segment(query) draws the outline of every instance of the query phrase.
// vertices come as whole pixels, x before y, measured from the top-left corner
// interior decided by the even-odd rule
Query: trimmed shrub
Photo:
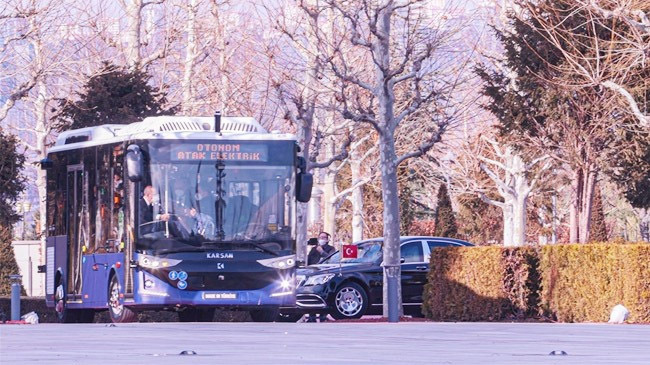
[[[502,283],[503,267],[501,247],[445,247],[434,249],[431,255],[430,270],[423,294],[423,312],[427,318],[442,321],[464,321],[493,320],[502,318],[509,309],[509,302],[504,292]]]
[[[540,257],[541,289],[541,307],[544,312],[563,322],[607,321],[611,309],[617,304],[622,304],[630,310],[629,322],[650,322],[650,245],[642,244],[617,245],[612,244],[595,244],[591,245],[567,245],[547,246],[542,248]]]
[[[443,321],[485,321],[505,319],[524,319],[541,315],[551,317],[561,322],[607,322],[611,309],[617,304],[622,304],[630,310],[629,322],[650,323],[650,245],[644,243],[632,244],[595,243],[588,245],[549,245],[539,249],[531,247],[506,248],[497,246],[483,247],[439,248],[432,251],[428,281],[423,294],[423,312],[428,318]]]

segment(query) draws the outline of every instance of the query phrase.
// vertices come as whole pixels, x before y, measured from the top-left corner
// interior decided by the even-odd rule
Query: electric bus
[[[41,164],[47,175],[46,265],[41,269],[46,274],[46,304],[56,310],[60,322],[92,322],[96,311],[108,310],[113,322],[137,321],[137,312],[145,310],[178,311],[179,321],[211,321],[216,308],[249,311],[254,321],[274,321],[280,307],[295,306],[296,203],[310,200],[313,178],[306,172],[304,159],[298,156],[299,148],[294,135],[267,131],[252,118],[217,116],[211,117],[160,116],[127,125],[105,125],[62,132]]]

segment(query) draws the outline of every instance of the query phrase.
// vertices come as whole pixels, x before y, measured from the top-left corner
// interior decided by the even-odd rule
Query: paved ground
[[[650,326],[638,325],[578,324],[478,323],[458,323],[404,322],[396,324],[380,323],[137,323],[112,326],[104,324],[80,324],[0,325],[0,364],[302,364],[371,364],[386,363],[409,364],[650,364]],[[178,355],[183,350],[196,351],[197,355]],[[558,355],[549,355],[554,350]]]

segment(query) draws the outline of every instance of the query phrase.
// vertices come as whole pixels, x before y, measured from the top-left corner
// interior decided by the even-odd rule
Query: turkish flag
[[[342,246],[343,258],[357,258],[358,253],[358,249],[356,245],[344,245]]]

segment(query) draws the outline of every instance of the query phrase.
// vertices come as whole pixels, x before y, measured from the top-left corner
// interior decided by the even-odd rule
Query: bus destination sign
[[[183,143],[172,147],[171,152],[171,161],[200,161],[204,160],[213,161],[221,160],[230,161],[255,161],[264,162],[268,161],[268,153],[267,146],[261,145],[234,143]]]

